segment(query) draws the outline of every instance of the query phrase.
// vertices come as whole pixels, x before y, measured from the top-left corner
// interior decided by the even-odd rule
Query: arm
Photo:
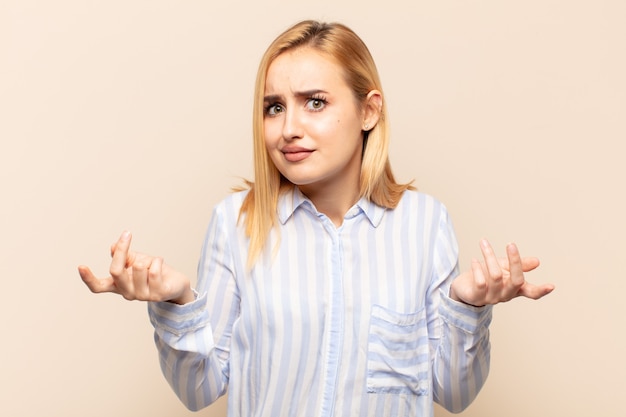
[[[155,328],[155,341],[158,349],[162,371],[170,384],[183,403],[190,409],[197,410],[211,403],[226,391],[228,379],[225,369],[227,369],[228,353],[219,355],[215,347],[214,336],[207,309],[207,297],[206,292],[197,297],[195,292],[190,288],[189,279],[164,263],[162,259],[130,251],[131,235],[126,231],[111,248],[112,259],[109,278],[97,279],[87,266],[79,266],[79,274],[91,291],[95,293],[110,292],[122,295],[125,299],[149,301],[148,307],[150,319]],[[212,251],[220,251],[224,245],[223,233],[217,233],[217,224],[215,215],[207,234],[201,266],[207,263]],[[217,280],[229,280],[229,271],[219,265],[213,271]],[[208,269],[204,268],[199,277],[199,285],[206,287],[203,282],[208,281]],[[234,299],[231,293],[223,299]],[[218,322],[224,320],[218,316]]]
[[[490,354],[489,332],[488,327],[491,321],[491,305],[521,296],[537,299],[551,292],[555,286],[548,284],[536,286],[525,281],[524,274],[540,265],[536,258],[521,258],[515,244],[507,247],[507,259],[497,259],[488,241],[481,241],[484,262],[472,261],[472,269],[458,275],[458,250],[453,231],[445,212],[441,220],[435,252],[435,274],[429,294],[430,299],[437,306],[430,309],[429,330],[431,337],[431,349],[433,353],[434,399],[445,408],[453,412],[460,412],[472,402],[485,382],[489,370]]]
[[[492,315],[491,307],[476,308],[453,300],[448,297],[450,285],[458,274],[458,246],[454,232],[446,211],[442,208],[437,235],[434,241],[432,276],[427,296],[428,329],[429,333],[433,380],[433,399],[450,412],[460,412],[472,402],[482,387],[488,375],[490,359],[489,326]]]
[[[229,380],[230,340],[233,323],[239,315],[239,296],[232,264],[232,256],[228,244],[228,234],[218,210],[215,209],[206,235],[198,268],[198,286],[199,298],[188,305],[180,306],[169,303],[149,303],[150,318],[155,328],[155,340],[158,350],[162,372],[170,385],[184,404],[190,409],[196,411],[212,403],[227,391]]]

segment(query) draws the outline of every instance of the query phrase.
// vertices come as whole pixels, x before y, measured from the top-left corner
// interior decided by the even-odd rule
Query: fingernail
[[[489,243],[486,239],[482,239],[480,242],[480,243],[482,247],[487,248],[489,247]]]
[[[123,240],[128,240],[130,236],[130,232],[127,230],[122,233],[121,238]]]

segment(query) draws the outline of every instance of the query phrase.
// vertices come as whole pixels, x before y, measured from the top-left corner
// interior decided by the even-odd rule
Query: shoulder
[[[214,206],[213,211],[213,216],[217,216],[219,217],[237,219],[239,215],[242,206],[245,199],[248,194],[249,190],[245,190],[241,191],[238,191],[228,195]]]
[[[443,242],[452,248],[456,251],[456,241],[453,223],[446,206],[436,198],[428,194],[415,191],[405,191],[401,200],[396,210],[400,210],[399,216],[396,216],[408,230],[419,231],[432,242],[434,242],[435,235],[438,242]]]
[[[218,203],[215,207],[218,208],[235,208],[239,209],[240,208],[249,192],[249,190],[244,190],[238,191],[232,193],[228,195]]]
[[[406,228],[413,230],[417,229],[435,232],[436,230],[441,229],[447,230],[453,226],[446,206],[436,198],[431,195],[421,192],[410,190],[404,192],[396,208],[389,211],[390,217],[390,221],[402,223]]]
[[[394,210],[407,210],[410,212],[420,212],[443,213],[447,213],[447,209],[443,203],[431,195],[421,192],[413,190],[408,190],[403,193],[398,205]]]

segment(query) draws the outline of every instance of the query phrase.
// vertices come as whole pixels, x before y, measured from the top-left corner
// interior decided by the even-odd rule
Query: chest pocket
[[[405,393],[417,395],[427,395],[430,387],[429,358],[429,343],[425,308],[415,313],[404,314],[395,312],[374,304],[371,314],[368,343],[367,366],[367,389],[369,393]]]

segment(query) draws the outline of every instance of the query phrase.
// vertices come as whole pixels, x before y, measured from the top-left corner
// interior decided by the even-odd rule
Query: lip
[[[305,148],[301,147],[289,146],[282,149],[281,150],[286,160],[290,162],[298,162],[303,160],[309,157],[314,151],[310,149]]]

